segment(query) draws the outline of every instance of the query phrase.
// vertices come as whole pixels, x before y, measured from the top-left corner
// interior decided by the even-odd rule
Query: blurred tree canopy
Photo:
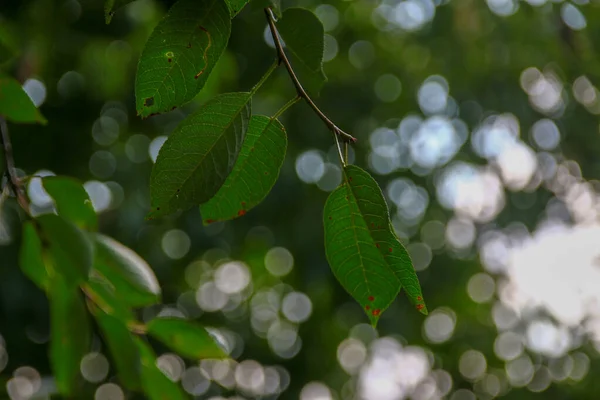
[[[166,388],[169,398],[389,399],[598,399],[600,384],[592,379],[600,364],[599,176],[600,55],[596,39],[600,34],[600,3],[596,0],[379,0],[281,1],[281,8],[302,7],[314,12],[324,27],[324,83],[314,100],[328,117],[358,141],[349,148],[349,161],[369,171],[383,189],[394,230],[412,257],[430,315],[416,313],[403,290],[373,329],[363,310],[338,283],[328,265],[323,242],[323,206],[329,194],[342,182],[342,169],[330,131],[305,103],[298,103],[279,117],[287,132],[287,152],[272,193],[241,218],[205,225],[197,207],[149,221],[151,172],[162,144],[185,118],[222,93],[250,91],[277,57],[263,9],[268,1],[252,0],[231,21],[231,38],[200,93],[183,107],[145,119],[136,116],[135,75],[147,39],[175,1],[146,0],[106,2],[118,6],[108,25],[102,0],[4,0],[0,5],[0,67],[19,82],[47,124],[8,123],[17,173],[24,182],[32,216],[38,217],[47,238],[37,244],[4,175],[0,214],[0,397],[12,399],[60,398],[62,378],[54,375],[50,359],[68,359],[68,352],[50,348],[50,334],[76,342],[87,354],[69,367],[83,383],[72,398],[103,399],[147,398],[138,391],[140,384]],[[53,190],[43,176],[69,176],[81,181],[98,217],[83,218],[73,229],[97,224],[96,245],[109,258],[120,253],[123,267],[152,272],[126,304],[136,309],[134,318],[127,309],[118,312],[148,324],[150,340],[108,340],[100,332],[115,323],[110,317],[88,318],[86,310],[75,309],[63,316],[63,331],[50,331],[52,303],[21,269],[23,250],[52,244],[55,203],[66,186]],[[297,93],[284,68],[280,66],[253,96],[252,113],[271,116]],[[114,354],[127,357],[132,348],[142,357],[143,373],[129,371]],[[175,340],[161,323],[178,325],[184,317],[207,328],[199,332],[185,324]],[[199,357],[214,337],[232,358],[215,361],[220,346]],[[70,255],[84,253],[84,245],[73,240]],[[160,284],[162,304],[155,303],[154,283]],[[104,290],[100,285],[86,289],[86,295]],[[88,344],[83,337],[87,328],[92,336]]]

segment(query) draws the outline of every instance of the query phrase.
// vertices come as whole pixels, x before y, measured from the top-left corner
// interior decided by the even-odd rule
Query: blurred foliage
[[[280,118],[287,129],[288,149],[279,180],[264,201],[241,219],[205,226],[197,209],[148,222],[150,172],[159,147],[184,117],[221,92],[250,90],[275,59],[263,13],[254,0],[233,19],[230,43],[195,101],[169,113],[142,120],[136,117],[134,89],[136,66],[151,31],[174,1],[137,0],[117,10],[109,25],[105,25],[103,2],[67,0],[4,0],[0,5],[0,62],[7,73],[18,79],[48,122],[46,126],[9,124],[16,163],[23,176],[67,175],[82,181],[99,216],[98,230],[133,249],[151,266],[162,288],[163,306],[148,306],[137,316],[142,320],[183,315],[199,321],[221,340],[236,361],[185,362],[162,343],[149,339],[158,356],[158,367],[198,398],[222,396],[302,398],[378,399],[412,398],[489,399],[502,395],[511,399],[598,399],[600,386],[592,377],[600,366],[597,298],[580,293],[600,292],[598,281],[572,272],[594,264],[600,170],[598,134],[600,55],[596,39],[600,33],[600,2],[593,0],[554,1],[534,0],[427,0],[281,1],[284,8],[294,5],[313,10],[325,26],[325,74],[328,79],[316,101],[331,119],[359,139],[350,154],[355,163],[370,170],[385,191],[396,230],[413,257],[431,315],[419,315],[405,298],[394,301],[373,332],[362,310],[337,283],[328,266],[323,246],[322,209],[329,192],[339,183],[340,173],[329,131],[305,104],[297,105]],[[50,320],[57,318],[44,294],[18,268],[22,231],[16,200],[2,198],[0,223],[0,396],[18,397],[20,389],[47,399],[61,382],[50,380]],[[83,398],[112,399],[157,377],[155,365],[148,362],[141,383],[115,381],[116,374],[127,380],[127,350],[137,345],[150,361],[155,357],[148,344],[126,333],[104,340],[93,325],[95,336],[79,370],[86,380]],[[271,115],[296,94],[284,70],[279,67],[254,98],[253,114]],[[571,229],[519,265],[519,248],[535,239],[549,221]],[[53,208],[39,178],[30,178],[27,191],[38,214]],[[529,280],[522,280],[513,267],[539,267]],[[70,320],[69,336],[89,328],[84,321]],[[584,225],[588,240],[566,234]],[[574,275],[585,289],[572,291]],[[108,315],[99,329],[116,324]],[[588,262],[577,257],[590,253]]]

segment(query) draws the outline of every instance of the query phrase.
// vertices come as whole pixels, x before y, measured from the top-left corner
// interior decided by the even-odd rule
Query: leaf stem
[[[26,196],[20,180],[16,174],[16,170],[14,160],[10,138],[6,121],[3,117],[0,117],[0,144],[3,149],[5,157],[6,171],[8,179],[8,183],[15,195],[21,208],[27,213],[29,213],[29,202]]]
[[[338,127],[320,110],[302,86],[295,73],[292,66],[285,53],[279,35],[279,33],[275,25],[275,19],[272,8],[268,7],[264,9],[279,59],[285,66],[299,97],[303,98],[316,114],[335,135],[342,137],[344,141],[356,142],[358,140]]]
[[[340,142],[338,136],[334,131],[333,134],[337,150],[338,150],[338,156],[339,156],[342,167],[346,167],[346,161],[342,153]],[[347,146],[347,141],[346,144]]]
[[[280,61],[276,60],[274,62],[265,73],[258,82],[252,89],[250,93],[252,94],[250,95],[254,95],[263,84],[269,77],[274,70],[279,66],[279,62]]]
[[[276,112],[272,117],[272,119],[276,119],[282,114],[289,108],[295,104],[302,99],[300,96],[297,96],[289,101]]]

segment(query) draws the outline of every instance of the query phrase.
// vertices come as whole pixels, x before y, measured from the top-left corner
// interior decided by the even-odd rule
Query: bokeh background
[[[142,46],[154,26],[173,1],[139,0],[120,10],[109,27],[104,24],[101,0],[1,0],[0,5],[0,36],[17,42],[22,54],[7,65],[49,121],[48,126],[10,125],[16,162],[23,175],[71,175],[83,181],[101,218],[101,230],[133,248],[152,265],[163,289],[164,305],[139,311],[143,321],[160,314],[191,318],[207,325],[236,360],[191,362],[158,346],[160,368],[197,399],[441,399],[600,399],[600,357],[600,130],[600,93],[596,86],[600,78],[600,0],[373,0],[283,1],[313,10],[325,26],[325,71],[329,80],[317,101],[332,119],[359,139],[350,154],[353,162],[368,169],[380,183],[388,201],[394,227],[412,255],[430,312],[426,318],[414,310],[402,293],[373,330],[362,311],[333,278],[323,249],[322,210],[327,195],[340,183],[341,174],[330,134],[304,103],[296,106],[281,117],[289,136],[288,152],[278,183],[263,204],[237,220],[204,227],[197,209],[151,222],[143,220],[149,208],[148,179],[160,145],[183,118],[217,93],[250,89],[275,58],[262,10],[250,4],[234,21],[229,47],[202,93],[191,105],[144,121],[136,117],[133,93],[135,71]],[[49,334],[48,305],[43,293],[24,277],[16,264],[21,232],[16,202],[9,198],[0,213],[0,397],[14,400],[56,398],[47,356]],[[80,362],[87,398],[99,400],[139,398],[120,387],[103,340],[97,335],[90,353]],[[270,115],[296,94],[281,67],[254,97],[253,113]],[[34,177],[27,187],[36,214],[52,212],[53,204]]]

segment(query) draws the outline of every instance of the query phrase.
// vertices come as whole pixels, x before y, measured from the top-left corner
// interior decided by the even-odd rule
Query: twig
[[[345,142],[349,141],[354,142],[358,141],[353,136],[345,132],[335,125],[316,105],[302,86],[297,77],[284,51],[279,35],[278,31],[275,25],[275,18],[270,7],[265,8],[265,12],[270,29],[280,62],[284,64],[299,96],[304,99],[317,115],[333,133],[342,137]]]
[[[5,158],[6,170],[8,177],[8,183],[17,198],[20,206],[25,212],[29,213],[29,202],[26,196],[20,180],[16,173],[15,165],[12,151],[12,147],[6,122],[4,118],[0,117],[0,143],[3,149]]]

